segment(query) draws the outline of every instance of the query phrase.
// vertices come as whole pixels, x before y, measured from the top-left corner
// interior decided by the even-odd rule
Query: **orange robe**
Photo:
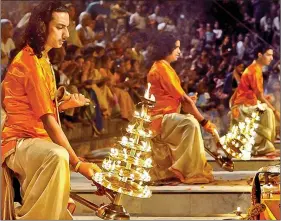
[[[179,113],[181,105],[181,99],[185,93],[181,86],[179,78],[175,71],[168,62],[163,60],[159,61],[156,61],[153,65],[148,75],[147,79],[151,84],[151,94],[155,95],[156,102],[155,106],[150,113],[152,117],[158,115],[158,117],[153,117],[156,119],[152,121],[151,127],[155,132],[159,132],[161,129],[161,124],[163,115],[170,113]]]
[[[2,133],[2,164],[8,155],[12,153],[16,143],[16,139],[21,138],[39,138],[51,140],[46,131],[40,118],[42,116],[46,114],[54,114],[58,121],[57,111],[56,113],[55,97],[56,87],[55,80],[53,73],[49,64],[45,58],[38,59],[37,56],[33,55],[33,51],[31,47],[27,46],[18,53],[9,68],[5,78],[2,83],[2,106],[6,112],[7,116]]]
[[[212,168],[207,162],[204,149],[204,145],[199,124],[192,114],[179,114],[180,110],[182,98],[185,93],[180,84],[180,80],[173,68],[166,61],[162,60],[154,63],[148,75],[148,80],[151,84],[151,93],[155,96],[156,102],[155,107],[151,110],[152,120],[152,128],[157,134],[152,140],[153,144],[152,149],[153,167],[150,171],[151,180],[159,180],[177,177],[181,182],[190,184],[195,183],[208,183],[213,181]]]
[[[252,112],[257,108],[258,100],[257,95],[263,92],[263,80],[262,69],[257,63],[253,63],[248,67],[247,67],[243,73],[239,84],[236,90],[231,99],[231,112],[232,114],[231,125],[237,124],[244,121],[246,117],[251,117]],[[275,149],[273,142],[275,138],[276,134],[275,130],[276,124],[274,114],[271,108],[270,108],[264,103],[263,105],[266,111],[260,116],[260,120],[258,123],[259,126],[256,130],[257,134],[255,137],[255,143],[252,149],[252,155],[263,155],[274,151]]]
[[[249,106],[256,105],[257,103],[257,94],[263,92],[263,79],[262,70],[261,68],[258,64],[254,63],[247,68],[245,70],[242,75],[240,82],[233,97],[232,103],[234,105],[232,106],[236,105],[245,104],[243,105]]]

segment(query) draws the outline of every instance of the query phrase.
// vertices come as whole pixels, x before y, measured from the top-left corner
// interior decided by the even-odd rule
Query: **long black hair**
[[[152,45],[151,60],[152,62],[164,59],[166,57],[171,54],[176,47],[175,44],[177,40],[179,40],[178,38],[171,33],[167,32],[160,32],[152,41]]]
[[[55,12],[67,12],[68,14],[68,8],[59,1],[51,1],[45,0],[41,2],[32,10],[30,18],[27,27],[25,31],[24,40],[24,44],[21,46],[23,47],[28,44],[33,50],[35,54],[38,58],[42,58],[42,53],[45,49],[44,46],[46,42],[48,34],[48,28],[49,24],[52,19],[52,13]]]

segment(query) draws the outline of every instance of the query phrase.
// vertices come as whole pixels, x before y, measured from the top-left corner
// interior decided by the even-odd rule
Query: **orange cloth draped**
[[[243,73],[239,84],[234,95],[232,105],[238,105],[243,104],[248,106],[256,105],[257,103],[257,94],[263,92],[263,79],[262,70],[260,66],[256,63],[252,63],[249,67],[247,67]]]
[[[151,69],[148,74],[147,80],[151,83],[151,88],[150,93],[154,95],[156,100],[155,106],[150,113],[152,117],[156,115],[162,115],[170,113],[175,113],[179,111],[180,106],[182,97],[185,93],[181,86],[179,78],[175,71],[170,65],[169,63],[164,60],[156,61],[153,65]],[[159,132],[161,128],[161,124],[163,116],[161,116],[153,120],[150,128],[156,132]]]
[[[2,131],[2,164],[6,158],[12,152],[15,145],[15,139],[20,138],[41,138],[50,140],[41,120],[40,117],[48,113],[53,114],[58,121],[58,117],[56,113],[55,96],[56,89],[55,80],[51,67],[47,60],[43,57],[39,59],[33,53],[33,49],[27,46],[19,52],[9,67],[7,74],[2,83],[2,95],[3,99],[2,103],[3,107],[7,114],[7,118]]]

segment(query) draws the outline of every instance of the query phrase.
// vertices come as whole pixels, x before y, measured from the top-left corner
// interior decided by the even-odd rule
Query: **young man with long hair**
[[[53,48],[60,48],[69,35],[67,27],[69,26],[69,16],[67,8],[59,2],[43,1],[33,9],[26,29],[24,46],[13,60],[2,83],[2,107],[7,115],[2,131],[2,169],[3,173],[2,198],[2,205],[1,210],[3,219],[27,219],[31,220],[38,219],[45,220],[72,219],[67,207],[70,190],[70,173],[69,164],[78,172],[90,179],[96,171],[100,170],[96,164],[81,162],[73,150],[61,127],[58,112],[67,109],[86,105],[90,101],[80,94],[72,94],[68,100],[58,102],[54,72],[49,61],[48,52]],[[14,210],[11,177],[12,173],[19,181],[21,188],[22,205]]]

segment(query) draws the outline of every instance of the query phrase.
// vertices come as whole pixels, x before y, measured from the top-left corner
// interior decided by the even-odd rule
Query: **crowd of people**
[[[209,15],[200,17],[204,9],[197,9],[198,16],[190,17],[193,13],[187,8],[191,5],[186,1],[84,1],[84,9],[72,3],[65,2],[70,12],[69,38],[65,39],[64,48],[50,50],[50,56],[56,76],[58,86],[65,86],[70,93],[80,92],[91,100],[91,105],[81,108],[70,109],[61,114],[62,122],[69,128],[74,128],[77,121],[92,125],[97,136],[104,133],[103,119],[119,117],[130,122],[135,106],[145,89],[147,81],[147,74],[152,64],[150,56],[152,49],[151,43],[154,37],[161,32],[171,32],[180,38],[182,54],[172,65],[180,77],[182,87],[188,95],[198,93],[197,107],[204,112],[204,116],[216,124],[220,133],[225,133],[229,125],[229,100],[238,83],[244,68],[253,61],[255,48],[261,43],[267,43],[273,46],[276,52],[273,64],[264,71],[265,91],[278,110],[280,106],[279,101],[280,92],[279,77],[280,64],[279,59],[279,15],[280,11],[278,1],[265,1],[259,0],[245,1],[241,0],[233,1],[224,0],[212,3]],[[27,13],[17,24],[13,24],[8,18],[1,18],[1,46],[2,80],[5,74],[5,69],[21,48],[22,37],[31,13]]]
[[[80,13],[73,3],[54,1],[41,1],[31,13],[27,12],[15,27],[9,18],[1,18],[1,80],[2,176],[1,213],[4,219],[72,219],[68,206],[71,202],[70,197],[70,167],[91,181],[96,172],[101,172],[99,166],[78,157],[62,129],[60,119],[70,129],[75,127],[73,122],[78,121],[92,124],[96,136],[105,133],[103,123],[104,119],[118,117],[130,122],[135,108],[146,88],[147,82],[151,83],[151,92],[155,95],[156,103],[151,110],[152,120],[151,129],[158,133],[152,140],[153,144],[152,153],[153,162],[152,179],[158,181],[176,178],[185,184],[200,184],[214,182],[212,168],[207,162],[201,127],[208,133],[214,136],[216,128],[222,134],[230,123],[229,111],[233,121],[243,122],[258,104],[258,100],[262,101],[266,114],[261,115],[254,142],[258,146],[253,149],[253,155],[275,152],[273,142],[275,138],[276,121],[280,121],[279,103],[280,89],[279,80],[280,62],[272,61],[279,58],[277,35],[279,6],[278,2],[257,0],[249,1],[212,1],[212,16],[199,17],[203,14],[208,15],[207,11],[190,12],[191,3],[198,6],[199,1],[157,1],[104,1],[86,2]],[[21,205],[14,209],[14,200],[13,179],[18,180],[20,187]],[[223,167],[222,157],[215,160]],[[192,18],[193,13],[198,13],[198,20]],[[230,8],[235,13],[229,13]]]

